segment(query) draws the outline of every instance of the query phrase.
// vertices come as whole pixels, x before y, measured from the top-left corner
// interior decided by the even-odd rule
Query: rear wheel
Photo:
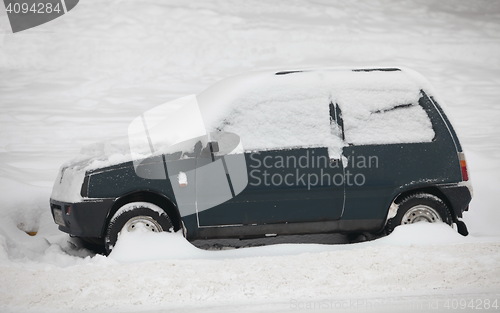
[[[400,225],[411,224],[424,221],[429,223],[442,222],[446,223],[450,225],[454,222],[447,206],[442,199],[434,195],[425,193],[416,193],[418,194],[413,194],[406,197],[398,203],[398,208],[396,216],[388,220],[386,227],[386,233],[388,234],[392,232],[394,228]]]
[[[153,204],[144,202],[134,202],[122,206],[113,216],[108,226],[105,238],[105,249],[108,254],[111,252],[117,241],[119,236],[123,232],[134,232],[138,231],[157,232],[173,232],[173,226],[169,217],[161,208]]]

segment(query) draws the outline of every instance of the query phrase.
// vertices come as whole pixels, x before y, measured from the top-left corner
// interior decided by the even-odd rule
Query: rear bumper
[[[468,211],[469,204],[472,198],[472,190],[470,185],[460,184],[451,185],[439,186],[441,192],[445,195],[448,200],[450,204],[454,214],[454,218],[461,218],[464,211]]]
[[[102,237],[108,214],[114,202],[114,199],[93,199],[75,203],[62,202],[50,198],[51,212],[55,222],[59,225],[59,230],[74,236],[83,237]]]

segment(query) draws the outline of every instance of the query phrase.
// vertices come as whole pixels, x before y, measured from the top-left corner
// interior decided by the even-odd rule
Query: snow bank
[[[423,222],[407,225],[401,227],[396,227],[394,231],[388,236],[375,241],[374,244],[387,245],[401,245],[405,246],[420,245],[444,245],[465,243],[472,242],[476,242],[478,238],[469,237],[465,237],[459,234],[455,229],[444,223],[434,223],[434,224]]]
[[[0,274],[9,284],[0,284],[0,302],[7,311],[40,312],[52,312],[74,310],[101,312],[136,311],[192,308],[196,310],[214,306],[218,312],[226,305],[233,310],[236,305],[248,306],[257,303],[274,303],[278,311],[291,311],[293,305],[308,302],[367,299],[373,297],[431,295],[437,292],[468,295],[481,292],[490,297],[500,287],[499,244],[452,235],[453,230],[445,225],[421,223],[398,228],[385,239],[352,245],[287,244],[271,246],[217,251],[200,250],[189,244],[180,233],[168,234],[128,233],[121,237],[109,258],[99,256],[83,259],[68,268],[68,258],[40,260],[36,263],[24,262],[15,267],[0,262]],[[429,244],[431,236],[437,237],[438,245]],[[427,234],[423,240],[415,239],[415,235],[420,238],[423,230]]]
[[[398,227],[389,236],[372,241],[346,245],[316,244],[295,244],[291,243],[257,247],[250,247],[217,251],[218,250],[205,250],[197,248],[186,240],[180,231],[176,233],[160,233],[134,232],[121,234],[117,243],[109,257],[114,260],[124,263],[130,263],[160,260],[209,259],[226,259],[265,256],[272,256],[295,255],[307,253],[316,253],[332,251],[364,249],[370,247],[376,247],[380,249],[388,249],[392,246],[440,246],[473,243],[496,242],[495,237],[485,238],[471,236],[465,237],[448,225],[443,223],[432,224],[423,222],[415,224]],[[294,239],[300,242],[300,238]],[[253,243],[249,239],[248,244]]]
[[[174,233],[162,233],[140,232],[127,232],[121,233],[118,240],[109,257],[114,260],[127,263],[130,262],[139,262],[172,259],[193,259],[206,257],[210,255],[210,252],[196,248],[185,239],[181,231]]]

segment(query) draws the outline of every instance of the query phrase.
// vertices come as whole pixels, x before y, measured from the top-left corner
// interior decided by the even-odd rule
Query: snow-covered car
[[[251,73],[223,80],[197,95],[185,97],[151,109],[133,120],[129,128],[127,154],[94,157],[63,165],[56,180],[50,202],[53,216],[60,230],[88,241],[105,245],[107,253],[112,250],[121,232],[139,229],[157,232],[182,230],[187,239],[239,238],[338,232],[343,233],[390,233],[396,226],[423,221],[456,224],[460,234],[467,235],[466,226],[460,219],[468,207],[472,194],[464,154],[457,135],[426,80],[410,69],[385,68],[381,69],[331,69]]]

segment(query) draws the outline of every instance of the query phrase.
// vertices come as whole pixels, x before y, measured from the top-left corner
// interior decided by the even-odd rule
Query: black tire
[[[119,235],[122,230],[125,230],[125,225],[127,225],[127,231],[132,230],[135,225],[134,223],[140,222],[147,229],[151,231],[166,232],[173,232],[173,226],[169,217],[163,210],[154,204],[142,202],[133,202],[135,203],[130,203],[123,206],[117,211],[111,219],[106,232],[105,241],[104,239],[106,253],[109,254],[112,250],[116,243]]]
[[[435,195],[424,193],[416,193],[403,198],[398,204],[397,214],[387,222],[385,230],[388,235],[399,225],[410,224],[421,221],[434,222],[443,222],[449,225],[452,225],[453,219],[447,206],[444,201]]]

